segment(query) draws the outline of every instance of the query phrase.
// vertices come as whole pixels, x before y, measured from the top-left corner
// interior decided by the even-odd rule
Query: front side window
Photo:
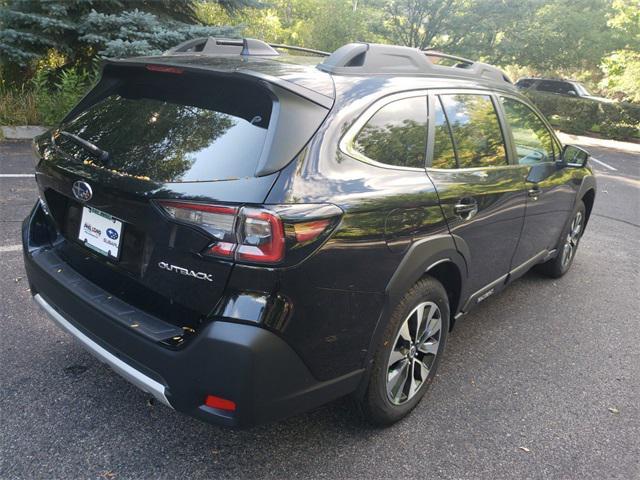
[[[541,119],[525,104],[516,100],[505,98],[501,98],[507,121],[510,125],[514,140],[519,164],[532,164],[544,162],[554,161],[553,137]]]
[[[374,114],[356,136],[353,145],[353,149],[372,160],[392,166],[423,168],[425,163],[427,111],[426,96],[402,99],[395,101],[384,106]]]
[[[444,110],[450,126],[457,153],[459,168],[467,168],[508,165],[503,137],[497,115],[491,97],[487,95],[467,94],[448,94],[440,96]]]

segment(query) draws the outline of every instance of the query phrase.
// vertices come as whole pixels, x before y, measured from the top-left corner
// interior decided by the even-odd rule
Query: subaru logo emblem
[[[83,202],[89,201],[92,197],[92,190],[89,184],[83,181],[79,180],[73,183],[72,190],[73,194],[75,198]]]
[[[108,228],[106,231],[107,236],[111,239],[113,240],[117,240],[119,235],[118,235],[117,231],[111,228]]]

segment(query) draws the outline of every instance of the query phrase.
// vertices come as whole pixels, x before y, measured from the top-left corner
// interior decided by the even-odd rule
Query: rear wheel
[[[426,277],[415,284],[405,295],[396,307],[393,313],[375,357],[369,385],[362,406],[368,420],[379,425],[388,425],[401,419],[413,409],[424,395],[434,376],[445,345],[449,327],[449,304],[445,289],[439,282],[430,277]]]
[[[584,204],[581,200],[571,220],[563,232],[558,248],[558,253],[554,258],[536,267],[539,272],[554,278],[558,278],[564,275],[570,268],[574,259],[582,234],[583,234],[586,220],[586,209]]]

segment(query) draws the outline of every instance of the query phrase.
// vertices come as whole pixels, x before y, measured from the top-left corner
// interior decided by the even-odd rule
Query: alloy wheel
[[[396,405],[401,405],[413,398],[424,385],[433,366],[437,355],[441,336],[442,318],[440,310],[434,302],[422,302],[411,311],[404,321],[395,340],[387,365],[387,395],[390,402]]]
[[[563,269],[569,265],[575,254],[581,234],[583,226],[583,212],[578,211],[572,221],[562,251],[562,259],[561,261]]]

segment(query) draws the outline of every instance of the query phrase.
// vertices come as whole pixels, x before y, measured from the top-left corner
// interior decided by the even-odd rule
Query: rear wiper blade
[[[63,131],[59,131],[58,133],[68,138],[73,142],[89,151],[98,158],[98,160],[104,164],[108,164],[110,159],[108,152],[100,148],[96,145],[76,135],[69,132]]]

